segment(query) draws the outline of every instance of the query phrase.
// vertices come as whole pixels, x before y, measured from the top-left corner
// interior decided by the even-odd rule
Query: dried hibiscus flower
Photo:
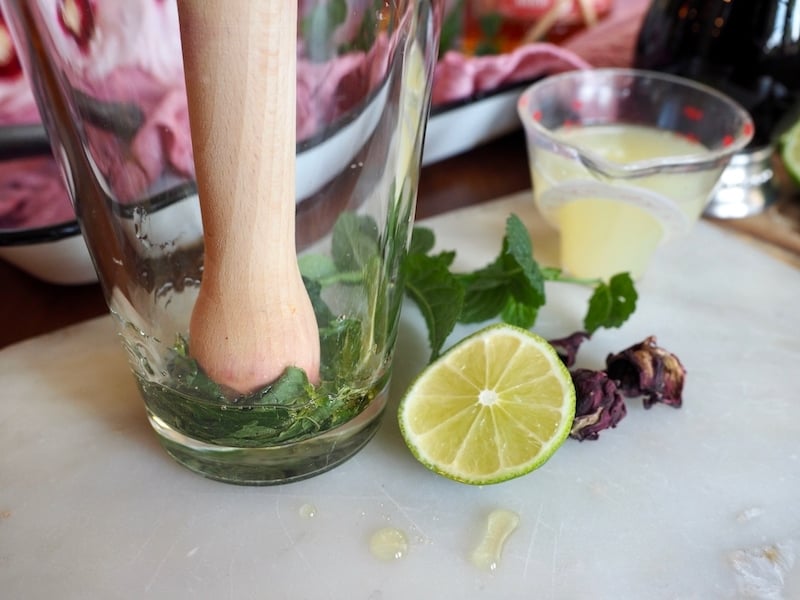
[[[564,364],[569,368],[574,365],[578,351],[582,343],[589,339],[590,335],[587,332],[579,331],[563,338],[549,340],[549,344],[554,348]]]
[[[649,408],[654,404],[659,402],[678,408],[682,403],[682,393],[686,372],[678,357],[658,346],[655,336],[650,336],[643,341],[616,354],[609,354],[606,360],[608,376],[617,381],[619,390],[627,397],[643,397],[644,407]]]
[[[588,439],[594,440],[598,438],[599,432],[605,429],[615,427],[620,420],[626,415],[626,407],[622,395],[618,390],[616,382],[608,377],[605,371],[596,371],[588,369],[577,369],[571,372],[576,391],[576,410],[570,436],[581,441]]]

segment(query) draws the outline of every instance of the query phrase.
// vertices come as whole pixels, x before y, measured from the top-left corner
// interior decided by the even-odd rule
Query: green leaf
[[[508,217],[500,254],[495,261],[476,271],[459,277],[465,288],[464,308],[459,321],[466,323],[472,323],[486,321],[499,315],[504,321],[529,327],[533,326],[539,309],[545,302],[544,278],[532,254],[532,245],[528,231],[518,217],[512,214]]]
[[[340,271],[353,271],[362,272],[372,258],[379,254],[378,237],[378,226],[371,217],[345,212],[339,216],[333,228],[331,252],[335,266]]]
[[[535,323],[538,313],[538,308],[528,303],[518,301],[514,298],[510,297],[507,302],[501,313],[501,318],[506,323],[527,329],[531,328]]]
[[[533,249],[531,240],[527,229],[517,215],[511,214],[507,219],[504,245],[506,254],[511,256],[516,264],[521,269],[526,281],[529,285],[532,296],[531,302],[538,302],[540,307],[545,301],[544,278],[537,263],[533,257]]]
[[[428,337],[431,350],[430,360],[434,360],[439,355],[446,340],[452,331],[462,311],[464,288],[450,271],[449,266],[453,259],[453,253],[443,253],[433,257],[422,253],[414,253],[407,256],[404,264],[405,276],[405,291],[420,309],[428,329]]]
[[[450,8],[442,24],[440,34],[439,53],[439,57],[443,56],[448,50],[455,49],[456,43],[461,33],[463,26],[464,4],[464,0],[457,0]]]
[[[628,273],[621,273],[613,276],[607,284],[603,282],[598,284],[589,302],[589,306],[584,319],[584,327],[590,335],[599,328],[612,328],[620,327],[635,310],[638,296],[631,277]]]
[[[312,305],[317,323],[322,327],[334,320],[335,316],[323,299],[321,295],[322,287],[320,283],[314,280],[303,278],[303,282]]]
[[[481,31],[486,38],[495,38],[499,33],[504,20],[501,14],[495,12],[482,15],[479,19],[479,24]]]
[[[327,256],[319,254],[309,254],[301,255],[298,259],[298,266],[302,276],[307,279],[318,281],[335,276],[337,273],[337,269],[333,259]]]
[[[320,329],[321,369],[321,377],[326,380],[335,380],[347,373],[352,373],[354,368],[361,360],[362,336],[362,326],[360,321],[355,319],[335,319],[330,321],[327,326]]]
[[[284,406],[290,407],[305,406],[311,401],[309,390],[309,382],[305,371],[296,367],[288,367],[277,381],[260,392],[252,404],[259,405]]]
[[[435,244],[435,235],[431,229],[417,226],[413,228],[408,253],[409,255],[422,254],[428,254],[433,248]],[[449,253],[454,256],[453,252]]]
[[[459,278],[464,288],[464,301],[459,321],[463,323],[478,323],[494,318],[501,312],[506,303],[509,296],[506,286],[506,279],[501,271],[493,269],[491,265],[483,270],[474,272]]]
[[[149,409],[175,429],[204,442],[244,448],[268,445],[303,439],[347,421],[358,414],[369,402],[375,393],[363,390],[356,391],[350,386],[341,384],[341,378],[351,384],[353,379],[346,373],[339,373],[340,379],[331,386],[317,390],[310,384],[304,371],[290,366],[277,381],[263,390],[232,399],[216,395],[217,385],[204,374],[192,359],[186,358],[183,366],[197,374],[191,382],[176,378],[167,385],[140,378],[137,381]],[[182,360],[177,352],[172,355],[176,361]],[[176,363],[168,369],[174,376]]]

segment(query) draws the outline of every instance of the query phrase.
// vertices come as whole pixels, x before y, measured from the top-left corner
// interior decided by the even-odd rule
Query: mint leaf
[[[463,323],[475,323],[485,321],[498,315],[507,302],[508,294],[506,287],[508,279],[502,256],[494,262],[481,269],[471,273],[458,275],[458,279],[462,284],[464,291],[464,302],[459,321]]]
[[[298,266],[302,276],[307,279],[316,281],[320,281],[336,275],[337,269],[333,259],[325,255],[308,253],[298,257]]]
[[[354,368],[361,360],[362,338],[362,322],[353,318],[343,319],[334,319],[327,320],[327,325],[320,327],[321,373],[322,378],[326,380],[334,380],[352,372]]]
[[[433,248],[435,244],[435,236],[433,230],[423,227],[414,227],[409,245],[408,254],[410,255],[421,254],[428,254]]]
[[[500,254],[494,262],[478,270],[459,277],[465,288],[464,308],[459,321],[466,323],[480,322],[499,316],[505,321],[529,329],[535,322],[538,310],[545,302],[544,278],[532,255],[532,245],[528,231],[518,217],[512,214],[508,217]]]
[[[338,217],[332,232],[331,252],[334,263],[337,269],[342,272],[353,271],[361,273],[373,257],[381,255],[378,249],[378,228],[376,223],[371,217],[358,215],[354,213],[345,212]]]
[[[595,288],[583,324],[589,334],[601,327],[620,327],[636,309],[637,294],[632,280],[627,273],[614,275],[607,284],[599,279],[577,279],[564,274],[557,267],[540,267],[534,258],[531,239],[526,227],[516,215],[511,214],[507,219],[501,251],[494,261],[475,271],[464,273],[452,273],[450,267],[454,258],[453,252],[433,256],[429,255],[435,244],[435,236],[431,230],[419,227],[413,230],[409,253],[404,266],[407,274],[406,291],[420,308],[427,324],[432,351],[432,359],[437,357],[444,343],[457,322],[468,323],[484,322],[497,317],[508,323],[528,329],[535,325],[539,310],[546,302],[545,281],[553,281]],[[461,295],[454,283],[461,285]]]
[[[508,300],[500,315],[502,320],[506,323],[527,329],[531,328],[534,324],[538,315],[538,308],[517,300],[511,296]]]
[[[447,338],[452,331],[461,313],[464,294],[464,289],[455,276],[450,272],[449,268],[454,256],[452,252],[431,256],[424,253],[415,252],[408,255],[404,263],[405,279],[405,291],[420,309],[428,329],[428,337],[431,350],[430,360],[437,358]]]
[[[253,400],[252,405],[286,406],[295,408],[307,406],[311,402],[309,382],[305,371],[299,368],[290,366],[286,368],[282,376],[271,385],[267,387]]]
[[[504,244],[505,252],[513,258],[515,263],[521,270],[533,301],[543,305],[545,300],[544,278],[538,265],[533,257],[533,248],[529,233],[518,216],[511,214],[507,220]]]
[[[584,327],[589,335],[601,327],[609,328],[621,326],[635,310],[638,297],[632,279],[628,273],[621,273],[613,276],[606,285],[603,281],[597,285],[589,303],[588,310],[584,319]]]

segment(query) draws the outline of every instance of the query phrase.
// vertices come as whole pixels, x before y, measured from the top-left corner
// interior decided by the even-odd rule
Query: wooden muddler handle
[[[312,382],[318,382],[320,354],[318,331],[313,310],[298,269],[295,244],[296,40],[297,3],[293,0],[179,0],[178,4],[192,140],[205,243],[204,270],[200,290],[190,321],[190,351],[213,380],[244,394],[276,380],[289,365],[304,369]]]

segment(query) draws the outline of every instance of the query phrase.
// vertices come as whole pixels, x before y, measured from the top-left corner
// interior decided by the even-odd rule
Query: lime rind
[[[472,485],[486,485],[504,482],[527,474],[537,469],[547,462],[568,437],[575,414],[575,391],[569,371],[556,352],[545,339],[530,331],[503,323],[497,323],[484,328],[461,340],[420,373],[408,388],[398,407],[398,422],[402,437],[415,459],[431,471],[450,479]],[[505,398],[502,405],[491,411],[472,400],[471,419],[472,426],[482,422],[485,428],[488,418],[504,420],[506,429],[515,435],[538,440],[538,449],[515,459],[511,465],[499,465],[486,475],[475,475],[453,465],[457,463],[457,455],[463,448],[467,440],[457,447],[456,456],[451,455],[446,459],[437,459],[424,450],[419,443],[421,436],[435,434],[434,427],[424,432],[414,432],[408,419],[411,412],[409,408],[410,403],[420,401],[420,392],[427,388],[428,398],[431,391],[431,373],[448,365],[456,355],[475,343],[484,342],[496,335],[515,336],[521,341],[535,347],[547,361],[548,367],[546,374],[554,378],[559,384],[550,396],[560,394],[559,398],[545,397],[529,392],[536,386],[528,382],[524,386],[527,398]],[[553,431],[539,431],[535,419],[527,423],[520,418],[535,402],[539,411],[550,409],[561,413]],[[465,419],[465,414],[461,413],[448,418]],[[494,439],[494,447],[502,445],[504,441]],[[476,414],[483,410],[484,420]],[[440,415],[449,415],[448,410],[443,410]],[[492,447],[491,436],[480,436],[488,438]]]
[[[788,174],[795,186],[800,187],[800,119],[795,124],[788,129],[779,139],[779,151],[782,162]]]

